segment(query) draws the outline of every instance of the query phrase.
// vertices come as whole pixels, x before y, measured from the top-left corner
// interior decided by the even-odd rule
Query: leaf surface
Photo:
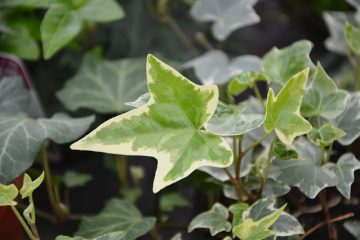
[[[329,123],[322,125],[319,129],[315,128],[314,128],[309,132],[307,136],[309,140],[318,145],[323,146],[328,146],[334,142],[334,141],[339,139],[345,136],[345,132],[340,129]]]
[[[18,194],[18,190],[16,186],[13,184],[7,186],[0,183],[0,206],[13,206],[17,205],[17,202],[14,201],[16,198]]]
[[[25,173],[24,178],[23,184],[21,190],[20,188],[20,193],[23,199],[30,196],[33,192],[36,189],[40,186],[44,179],[44,172],[42,172],[42,173],[38,178],[33,181],[29,175]]]
[[[124,235],[125,237],[125,233],[121,231],[119,232],[107,233],[97,237],[93,238],[85,238],[77,236],[72,237],[64,236],[59,236],[54,240],[125,240]]]
[[[66,187],[71,188],[85,186],[88,182],[92,180],[92,176],[88,174],[81,173],[70,170],[68,171],[66,171],[63,177],[63,181]]]
[[[190,204],[188,200],[178,193],[175,192],[171,193],[163,194],[160,199],[160,209],[164,212],[171,212],[176,207],[186,207],[190,206]]]
[[[349,23],[348,22],[345,26],[345,37],[346,43],[349,49],[355,54],[359,57],[360,55],[360,39],[359,41],[360,35],[360,29],[356,27]]]
[[[29,96],[26,90],[23,86],[23,81],[18,77],[4,77],[0,82],[0,116],[10,115],[14,115],[18,113],[26,110],[27,105],[29,98]]]
[[[360,240],[360,222],[358,221],[348,221],[344,223],[344,228],[354,236],[356,240]]]
[[[115,0],[105,0],[107,1],[99,0],[88,0],[85,4],[78,9],[78,13],[81,17],[82,19],[87,20],[94,22],[107,22],[122,19],[125,15],[124,11],[121,7]]]

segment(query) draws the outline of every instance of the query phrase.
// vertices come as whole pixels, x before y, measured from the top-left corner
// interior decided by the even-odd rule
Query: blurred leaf
[[[360,35],[360,29],[355,27],[349,23],[348,22],[345,26],[345,37],[346,43],[349,49],[355,54],[359,57],[360,57],[360,39],[359,41]]]
[[[9,116],[17,114],[26,110],[27,104],[29,100],[29,95],[24,87],[24,83],[20,77],[15,76],[13,77],[7,77],[3,78],[0,82],[0,116],[9,115]]]
[[[234,204],[229,207],[229,211],[233,214],[232,226],[236,226],[242,223],[243,221],[243,214],[249,207],[250,206],[246,203],[237,203],[235,204]]]
[[[191,9],[191,14],[197,21],[202,22],[214,22],[212,26],[212,32],[216,39],[221,41],[226,39],[234,30],[250,25],[257,23],[261,20],[252,7],[257,3],[257,0],[244,0],[240,1],[236,0],[222,0],[221,4],[218,0],[198,0]]]
[[[281,160],[296,159],[298,158],[298,154],[296,150],[293,146],[284,144],[278,139],[277,139],[273,142],[273,146],[272,149],[273,153],[276,158]]]
[[[105,0],[107,1],[99,0],[87,0],[85,4],[81,7],[78,9],[78,13],[81,17],[82,19],[87,20],[93,22],[107,22],[122,19],[125,15],[125,13],[119,4],[114,0]]]
[[[333,143],[334,141],[339,139],[342,138],[345,134],[345,132],[340,129],[329,123],[328,123],[326,124],[325,124],[319,128],[313,128],[307,135],[308,139],[314,143],[318,145],[326,147]]]
[[[264,126],[265,131],[270,132],[274,130],[278,137],[284,144],[291,145],[295,137],[305,134],[311,130],[311,124],[300,115],[300,108],[304,93],[305,86],[308,78],[309,69],[307,68],[289,79],[275,98],[273,89],[269,90],[267,99],[266,112]]]
[[[1,4],[0,2],[0,7],[18,7],[35,8],[46,8],[50,7],[50,3],[51,4],[49,0],[2,0]]]
[[[259,114],[244,114],[243,112],[244,106],[228,105],[219,101],[215,112],[209,121],[205,126],[206,130],[217,135],[224,136],[236,136],[244,134],[254,129],[259,127],[263,124],[264,120],[264,116]]]
[[[7,186],[0,183],[0,206],[13,206],[17,205],[17,202],[14,201],[16,198],[18,194],[18,190],[16,186],[13,184]]]
[[[216,202],[210,210],[200,214],[193,219],[190,224],[188,228],[188,232],[190,232],[198,228],[206,228],[210,230],[211,236],[215,236],[217,233],[225,231],[225,232],[229,232],[231,229],[231,223],[227,220],[229,216],[228,210],[221,204]]]
[[[23,184],[21,190],[20,188],[20,193],[23,199],[32,195],[33,191],[39,187],[40,186],[44,179],[44,172],[42,172],[40,176],[36,179],[33,182],[29,175],[25,173]]]
[[[67,109],[74,111],[80,108],[88,108],[101,113],[117,113],[124,112],[132,108],[124,104],[132,100],[147,91],[145,71],[145,60],[141,58],[135,59],[126,59],[115,61],[108,61],[99,59],[89,54],[84,57],[83,63],[75,76],[68,80],[64,88],[57,92],[57,96]]]
[[[79,173],[71,170],[67,170],[69,171],[66,171],[63,177],[63,181],[66,187],[71,188],[79,187],[84,186],[90,181],[93,179],[91,175],[82,173]]]
[[[356,240],[360,240],[360,222],[358,221],[348,221],[344,223],[344,228],[354,236]]]
[[[309,55],[313,45],[310,41],[305,40],[301,40],[296,42],[289,46],[283,49],[279,49],[275,47],[269,52],[265,55],[263,59],[262,70],[264,74],[268,77],[268,81],[272,82],[276,82],[281,84],[285,84],[288,80],[296,74],[308,67],[312,68],[313,64],[311,60]]]
[[[153,228],[156,220],[154,217],[143,217],[137,208],[132,204],[124,200],[115,199],[111,199],[106,205],[104,209],[96,216],[92,217],[86,217],[82,218],[78,231],[74,234],[87,238],[95,238],[100,236],[104,234],[109,234],[115,232],[123,232],[122,240],[133,240],[145,234]]]
[[[126,102],[125,105],[130,106],[136,108],[140,107],[144,105],[149,101],[150,97],[150,92],[149,94],[148,92],[140,96],[134,101],[130,102]]]
[[[171,240],[182,240],[182,238],[181,233],[178,233],[172,237]]]
[[[162,195],[160,199],[160,209],[164,212],[170,212],[174,210],[174,208],[179,207],[186,207],[190,206],[190,202],[178,193],[172,192],[174,193],[167,193]]]
[[[54,240],[126,240],[126,238],[124,238],[125,234],[123,231],[121,231],[117,232],[107,233],[94,238],[85,238],[77,236],[71,237],[63,236],[59,236]]]
[[[229,82],[227,90],[228,95],[238,95],[248,88],[253,88],[256,83],[257,80],[266,80],[266,76],[263,75],[263,74],[252,71],[245,71],[247,72],[243,72],[236,76]]]
[[[125,200],[126,200],[131,203],[135,203],[138,200],[142,193],[142,190],[139,188],[134,188],[128,189],[124,188],[120,190],[120,191]]]

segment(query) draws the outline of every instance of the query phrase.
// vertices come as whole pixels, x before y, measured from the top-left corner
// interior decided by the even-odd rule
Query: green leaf
[[[230,81],[228,85],[227,90],[228,95],[238,95],[244,91],[248,88],[253,88],[256,83],[256,81],[261,80],[266,80],[266,76],[260,73],[252,71],[245,71],[236,76]]]
[[[276,221],[272,225],[270,229],[274,234],[275,236],[280,237],[287,237],[304,233],[303,229],[301,225],[296,218],[289,214],[284,211],[282,211],[280,215]],[[243,215],[243,219],[250,218],[254,220],[254,221],[258,221],[263,218],[279,210],[279,209],[275,208],[276,201],[274,197],[264,198],[259,200],[248,208]]]
[[[250,25],[257,23],[261,20],[252,7],[257,3],[257,0],[245,0],[241,1],[235,0],[227,0],[219,4],[218,0],[198,0],[191,9],[191,14],[197,21],[202,22],[214,22],[212,26],[212,32],[217,40],[225,40],[234,30]]]
[[[33,191],[39,187],[43,181],[44,179],[44,170],[41,175],[36,179],[33,182],[29,175],[25,173],[23,184],[21,190],[20,188],[20,193],[23,199],[32,195]]]
[[[229,216],[228,210],[221,204],[219,203],[215,203],[212,208],[208,211],[200,214],[193,219],[190,224],[188,228],[188,232],[190,232],[198,228],[205,228],[209,229],[212,236],[214,236],[219,233],[224,231],[228,233],[231,229],[231,223],[227,220]]]
[[[50,6],[50,1],[48,0],[2,0],[2,1],[0,4],[1,7],[18,7],[35,8],[46,8]]]
[[[130,203],[134,203],[138,200],[142,193],[142,190],[139,188],[134,188],[128,189],[124,188],[120,190],[120,191],[125,200],[129,201]]]
[[[360,94],[358,93],[352,93],[348,99],[347,101],[345,110],[337,117],[331,122],[338,128],[339,128],[345,132],[347,134],[338,140],[342,145],[349,145],[354,141],[360,136],[360,116],[359,112],[360,106]]]
[[[360,222],[358,221],[348,221],[344,223],[344,228],[354,236],[356,240],[360,240]]]
[[[86,3],[77,10],[78,13],[82,19],[87,20],[94,22],[107,22],[122,19],[125,15],[124,11],[121,7],[115,0],[105,0],[107,1],[99,0],[87,0]]]
[[[336,117],[343,112],[346,106],[346,102],[349,95],[346,91],[338,89],[335,83],[326,73],[322,66],[318,63],[316,72],[311,87],[305,91],[304,98],[301,107],[301,112],[303,116],[310,117],[317,116],[321,116],[327,119],[332,119]]]
[[[16,198],[18,194],[18,190],[16,186],[13,184],[7,186],[0,183],[0,206],[13,206],[17,205],[17,202],[14,201]]]
[[[360,35],[360,29],[353,26],[352,24],[348,23],[345,26],[345,37],[346,43],[349,49],[355,54],[359,57],[360,57],[360,39],[359,41]]]
[[[292,159],[296,159],[298,158],[298,154],[296,150],[293,146],[284,144],[278,139],[276,139],[273,143],[272,149],[274,156],[278,159],[285,160]]]
[[[312,128],[311,124],[300,115],[300,107],[304,95],[304,91],[309,72],[309,69],[307,68],[289,79],[275,98],[273,89],[269,89],[267,100],[264,127],[265,131],[270,132],[274,130],[278,137],[284,144],[291,145],[295,137],[302,135],[310,131]]]
[[[307,136],[309,140],[318,145],[323,146],[328,146],[334,142],[334,141],[339,139],[345,136],[345,132],[340,129],[329,123],[322,125],[319,129],[315,128],[314,128],[309,132]]]
[[[234,204],[229,207],[229,211],[233,214],[232,226],[236,226],[241,224],[243,221],[243,214],[249,207],[250,206],[246,203],[237,203],[235,204]]]
[[[230,148],[224,139],[206,132],[201,129],[214,113],[218,100],[218,91],[216,86],[199,86],[194,84],[170,67],[149,54],[147,62],[147,76],[149,89],[151,96],[148,104],[111,119],[104,123],[84,138],[72,145],[72,149],[97,151],[123,155],[137,155],[152,156],[158,159],[158,167],[155,176],[153,191],[157,192],[161,189],[188,176],[193,171],[203,166],[226,167],[232,163],[232,154]]]
[[[321,190],[327,187],[335,186],[337,182],[335,174],[329,170],[321,166],[321,151],[317,146],[303,139],[299,139],[294,145],[300,155],[300,159],[293,159],[285,161],[276,159],[272,161],[270,172],[271,177],[276,180],[288,185],[297,187],[307,196],[313,200]]]
[[[104,209],[97,215],[93,217],[86,217],[82,218],[79,228],[75,235],[81,236],[85,238],[95,238],[100,236],[104,234],[109,234],[115,232],[123,232],[123,240],[133,240],[143,235],[149,231],[153,228],[156,220],[154,217],[143,217],[137,208],[132,204],[124,200],[115,199],[111,199],[106,205]]]
[[[261,60],[259,57],[251,55],[245,55],[237,57],[231,60],[229,60],[228,56],[223,51],[217,50],[211,50],[200,56],[184,64],[185,68],[193,67],[196,75],[203,85],[215,84],[220,85],[225,83],[233,77],[238,74],[244,71],[260,71],[261,67]]]
[[[182,240],[182,238],[181,233],[178,233],[172,237],[171,240]]]
[[[147,91],[146,87],[145,62],[143,58],[133,59],[125,59],[117,61],[107,61],[100,59],[88,54],[85,57],[78,73],[66,83],[65,87],[57,93],[57,96],[67,109],[74,111],[80,108],[88,108],[100,113],[120,113],[131,109],[131,107],[125,105],[125,103],[132,100]]]
[[[174,192],[175,193],[167,193],[162,195],[160,199],[160,209],[164,212],[171,212],[176,207],[186,207],[190,206],[190,205],[189,201],[178,193]]]
[[[135,100],[131,102],[126,102],[125,105],[130,106],[136,108],[140,107],[146,104],[149,100],[151,96],[148,92],[140,96]]]
[[[62,113],[59,113],[48,119],[43,118],[35,120],[26,117],[22,115],[12,116],[0,116],[0,144],[2,147],[0,151],[0,183],[7,183],[11,182],[20,175],[33,164],[40,149],[46,139],[49,139],[59,144],[67,143],[76,139],[80,136],[87,130],[94,119],[94,116],[73,119]]]
[[[241,224],[233,228],[233,235],[241,239],[242,240],[261,240],[265,239],[274,235],[274,232],[268,229],[276,222],[276,221],[281,215],[284,210],[286,206],[285,204],[282,208],[276,210],[268,215],[264,217],[263,217],[257,221],[255,221],[251,218],[245,218]]]
[[[17,114],[26,110],[26,107],[29,100],[29,95],[24,87],[23,88],[24,83],[20,77],[4,77],[0,82],[0,116],[9,115],[13,115]]]
[[[287,47],[282,49],[274,48],[268,53],[264,56],[263,60],[262,69],[264,74],[268,77],[268,81],[272,82],[276,82],[281,84],[285,84],[288,80],[296,74],[308,67],[314,67],[309,55],[312,48],[312,43],[306,40],[302,40],[298,41]]]
[[[124,238],[125,234],[124,232],[120,231],[121,232],[117,232],[107,233],[94,238],[85,238],[77,236],[71,237],[63,236],[59,236],[54,240],[127,240]]]
[[[90,181],[92,180],[92,176],[88,174],[80,173],[70,170],[68,171],[66,171],[63,177],[63,181],[66,187],[71,188],[79,187],[84,186]]]
[[[235,136],[244,134],[254,129],[259,127],[263,124],[264,120],[264,116],[259,114],[244,114],[243,112],[244,106],[228,105],[224,103],[219,102],[215,112],[209,121],[205,126],[206,130],[217,135],[224,136]]]
[[[47,11],[41,24],[41,37],[43,46],[44,58],[47,59],[51,58],[51,57],[67,44],[80,32],[82,25],[82,20],[79,14],[74,10],[68,8],[63,5],[54,5]]]
[[[329,163],[324,166],[337,176],[337,180],[336,187],[338,190],[345,198],[350,199],[351,195],[351,186],[354,181],[354,172],[359,169],[360,169],[360,163],[352,153],[347,153],[340,157],[340,158],[335,165],[334,163]]]

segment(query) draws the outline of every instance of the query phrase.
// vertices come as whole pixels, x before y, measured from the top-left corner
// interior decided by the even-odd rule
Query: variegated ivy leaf
[[[253,88],[256,83],[256,81],[262,80],[266,80],[266,76],[260,73],[252,71],[245,71],[236,76],[229,82],[227,90],[228,95],[232,96],[233,95],[238,95],[248,88]]]
[[[88,182],[92,180],[92,176],[88,174],[81,173],[74,171],[68,170],[70,171],[66,171],[63,177],[63,181],[66,187],[71,188],[85,186]]]
[[[143,58],[133,59],[126,59],[115,61],[108,61],[100,59],[88,54],[85,57],[79,71],[73,78],[69,79],[64,88],[57,93],[57,96],[67,109],[74,111],[80,108],[87,108],[102,113],[117,113],[124,112],[132,108],[124,104],[134,99],[147,91],[146,87],[145,62]]]
[[[232,154],[230,148],[224,139],[201,130],[204,125],[212,116],[216,108],[218,100],[218,91],[216,86],[209,86],[203,87],[194,84],[170,67],[150,54],[147,61],[147,77],[149,90],[151,97],[147,104],[143,106],[111,119],[104,123],[84,138],[72,145],[72,149],[97,151],[115,154],[152,156],[159,160],[152,191],[157,192],[161,189],[187,176],[195,170],[203,166],[226,167],[232,163]]]
[[[125,232],[120,231],[118,232],[107,233],[94,238],[85,238],[77,236],[72,237],[64,236],[59,236],[54,240],[127,240],[123,237],[125,236]]]
[[[130,106],[136,108],[140,107],[144,105],[149,101],[150,97],[150,92],[149,94],[148,92],[140,96],[135,100],[131,102],[126,102],[125,105]]]
[[[296,159],[298,158],[298,154],[296,150],[293,146],[284,144],[278,139],[276,139],[273,143],[272,147],[272,151],[274,155],[277,159],[285,160],[292,159]]]
[[[352,93],[348,99],[347,101],[345,110],[337,117],[331,122],[337,127],[343,130],[346,134],[345,136],[338,140],[342,145],[349,145],[360,136],[360,111],[359,113],[360,105],[360,94],[358,93]]]
[[[273,224],[270,229],[274,234],[275,236],[280,237],[287,237],[304,233],[303,229],[301,225],[296,218],[284,211],[283,210],[278,218]],[[254,221],[258,221],[268,215],[273,213],[278,210],[275,206],[276,204],[276,199],[273,197],[266,197],[268,198],[263,198],[259,200],[252,205],[243,213],[243,219],[250,218],[254,220]]]
[[[228,56],[223,52],[219,50],[212,50],[207,52],[201,56],[194,59],[184,64],[184,67],[187,68],[193,67],[196,75],[202,84],[206,85],[211,84],[215,84],[220,85],[225,83],[231,79],[234,76],[244,71],[260,71],[261,65],[261,60],[259,57],[251,55],[245,55],[237,57],[231,60],[229,60]]]
[[[298,187],[307,197],[314,199],[321,190],[327,187],[335,186],[337,182],[337,177],[333,172],[321,165],[321,150],[315,145],[303,139],[298,139],[294,145],[300,155],[298,159],[292,159],[284,161],[275,159],[271,162],[270,177],[290,186]]]
[[[254,24],[260,21],[259,17],[254,10],[253,7],[256,4],[257,0],[244,0],[240,1],[236,0],[224,0],[220,2],[217,0],[198,0],[191,9],[191,14],[197,21],[202,22],[214,22],[212,26],[212,32],[217,40],[223,40],[227,38],[230,34],[230,33],[239,28]]]
[[[27,174],[25,174],[22,187],[20,190],[20,193],[23,199],[32,195],[33,191],[39,187],[43,181],[44,179],[44,172],[42,172],[42,173],[38,178],[33,181],[32,181],[31,177]]]
[[[229,207],[229,211],[233,214],[232,226],[236,226],[241,224],[243,221],[243,214],[249,207],[250,206],[246,203],[237,203],[235,204],[234,204]]]
[[[226,103],[219,102],[215,112],[209,121],[205,126],[206,130],[217,135],[224,136],[235,136],[244,134],[254,129],[259,127],[263,124],[264,120],[264,116],[259,114],[244,114],[243,112],[244,106],[230,105],[224,104]]]
[[[7,186],[0,183],[0,206],[13,206],[17,205],[17,202],[14,201],[18,194],[18,190],[16,186],[13,184]]]
[[[251,217],[245,215],[246,212],[244,212],[243,217],[243,221],[238,225],[233,227],[233,235],[243,240],[263,240],[275,235],[275,232],[269,229],[279,218],[285,209],[286,205],[261,218],[257,220],[255,220]]]
[[[329,123],[325,124],[319,128],[313,128],[307,135],[308,139],[314,143],[321,146],[328,146],[334,142],[334,141],[339,139],[345,136],[345,132],[342,130]]]
[[[190,232],[198,228],[205,228],[209,229],[212,236],[214,236],[219,233],[222,232],[229,232],[231,229],[231,224],[228,220],[229,214],[227,208],[223,206],[223,205],[219,203],[215,203],[212,208],[208,211],[200,214],[193,219],[190,224],[188,228],[188,232]]]
[[[301,107],[301,111],[302,115],[307,117],[320,116],[331,120],[343,112],[346,106],[346,102],[349,95],[346,91],[338,89],[335,83],[326,73],[322,66],[318,63],[316,72],[312,84],[310,88],[306,90],[303,101]]]
[[[174,192],[170,193],[167,193],[162,195],[160,199],[160,209],[164,212],[171,212],[176,207],[186,207],[190,206],[190,204],[188,200],[178,193]]]
[[[355,157],[352,153],[347,153],[340,157],[336,164],[332,163],[329,163],[324,166],[329,169],[331,171],[337,176],[337,180],[336,187],[339,191],[345,198],[350,199],[351,195],[351,186],[354,181],[354,172],[359,169],[360,169],[360,162]]]
[[[285,84],[291,77],[308,67],[312,68],[313,64],[309,56],[311,50],[313,45],[312,43],[306,40],[302,40],[296,42],[289,46],[283,49],[279,49],[275,47],[268,53],[264,56],[262,66],[262,71],[267,77],[269,82],[276,82],[281,84]]]
[[[345,37],[346,43],[351,52],[355,54],[359,57],[360,57],[360,39],[359,41],[360,35],[360,29],[356,27],[355,27],[349,23],[348,22],[345,26]]]
[[[278,137],[284,144],[291,145],[295,137],[302,135],[310,131],[312,127],[311,124],[300,115],[300,107],[304,95],[304,91],[309,72],[309,69],[307,68],[289,79],[275,98],[274,92],[271,88],[268,93],[264,126],[265,131],[270,132],[274,130]]]
[[[348,221],[344,223],[344,228],[355,237],[356,240],[360,240],[360,222],[358,221]]]
[[[29,98],[29,96],[26,90],[23,86],[23,82],[20,77],[4,77],[0,82],[0,116],[9,115],[14,115],[24,111],[27,105]]]
[[[96,238],[104,234],[108,234],[116,232],[123,232],[122,240],[133,240],[145,234],[153,228],[155,224],[156,220],[154,217],[143,217],[137,208],[132,204],[124,200],[115,199],[111,199],[106,205],[104,209],[97,215],[92,217],[83,217],[80,223],[79,228],[75,235],[91,239]]]

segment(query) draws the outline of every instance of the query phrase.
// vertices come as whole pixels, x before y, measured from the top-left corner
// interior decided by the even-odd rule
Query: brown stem
[[[251,194],[247,189],[242,186],[241,182],[237,180],[237,179],[233,177],[227,168],[224,168],[224,170],[227,175],[228,176],[231,183],[232,184],[236,191],[238,202],[242,202],[242,195],[245,194],[251,201],[255,201],[256,199],[256,197]]]
[[[302,240],[306,238],[308,236],[314,232],[318,229],[327,224],[329,224],[325,221],[322,222],[316,225],[310,229],[302,236],[300,240]],[[329,223],[334,223],[340,221],[342,221],[349,218],[353,217],[355,215],[352,213],[348,213],[343,215],[342,215],[329,220]]]
[[[327,224],[328,228],[329,239],[331,240],[335,240],[337,239],[337,235],[336,230],[332,224],[331,223],[331,217],[329,211],[328,204],[327,206],[326,190],[324,189],[325,190],[321,191],[319,196],[321,205],[325,216],[325,223]]]

